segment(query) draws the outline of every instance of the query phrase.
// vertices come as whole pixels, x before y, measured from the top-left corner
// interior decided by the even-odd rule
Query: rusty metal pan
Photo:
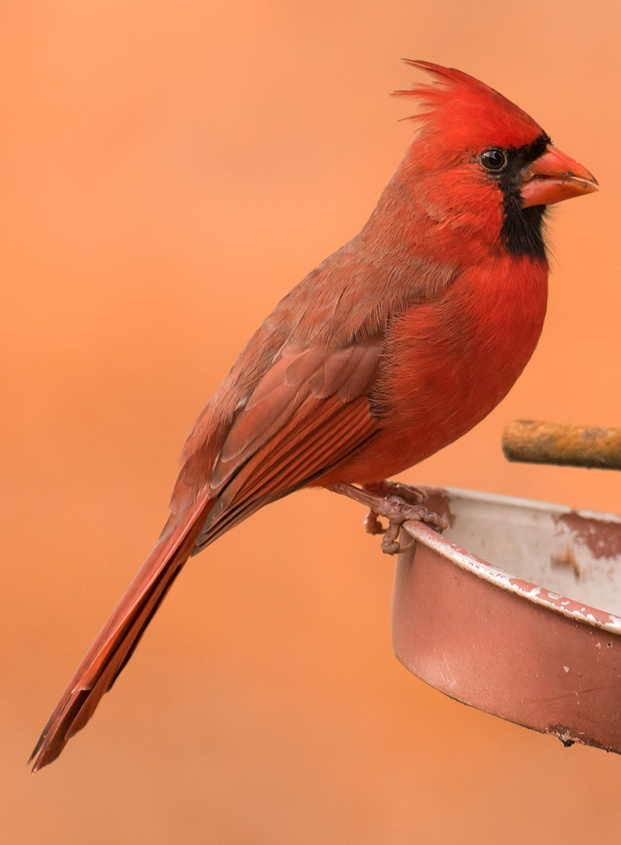
[[[618,516],[573,510],[550,504],[453,489],[427,488],[429,508],[445,515],[451,524],[442,537],[422,523],[406,522],[404,528],[416,542],[398,558],[393,597],[392,620],[394,653],[410,672],[455,699],[534,730],[557,735],[567,744],[577,742],[621,753],[621,520]]]

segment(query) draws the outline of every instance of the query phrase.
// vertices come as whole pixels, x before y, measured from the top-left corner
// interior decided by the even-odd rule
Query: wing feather
[[[356,344],[334,350],[317,347],[301,350],[285,347],[260,380],[245,405],[237,414],[226,435],[211,475],[210,488],[212,495],[218,495],[249,458],[267,444],[271,450],[284,428],[290,432],[308,419],[310,425],[318,425],[322,418],[322,403],[336,397],[343,405],[369,392],[380,367],[381,345],[377,338],[374,343]],[[313,414],[319,414],[314,422]]]
[[[210,494],[217,499],[196,542],[195,553],[256,509],[306,484],[357,450],[379,427],[379,422],[371,413],[368,397],[380,365],[380,343],[354,345],[331,352],[318,348],[292,352],[288,348],[265,375],[230,429],[215,465],[210,486]]]
[[[194,554],[267,503],[272,502],[305,485],[351,454],[378,431],[378,424],[369,414],[367,403],[360,399],[347,405],[339,404],[338,413],[325,419],[331,423],[327,434],[325,427],[312,431],[304,430],[293,440],[283,438],[278,444],[270,443],[270,449],[264,448],[254,455],[220,494],[214,507],[210,513],[196,542]]]

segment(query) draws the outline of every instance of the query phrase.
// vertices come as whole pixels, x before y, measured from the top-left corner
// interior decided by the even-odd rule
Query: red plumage
[[[130,656],[151,618],[187,558],[259,508],[301,487],[375,482],[406,469],[461,436],[484,417],[507,393],[531,356],[540,334],[546,309],[548,271],[541,231],[542,205],[595,189],[595,180],[585,169],[552,147],[545,133],[529,116],[492,89],[461,72],[424,62],[409,63],[431,74],[436,84],[397,93],[418,99],[427,110],[416,117],[422,127],[361,233],[317,267],[278,304],[253,336],[196,423],[182,453],[180,473],[171,500],[171,517],[154,549],[74,674],[33,752],[35,771],[55,759],[71,736],[84,726]]]

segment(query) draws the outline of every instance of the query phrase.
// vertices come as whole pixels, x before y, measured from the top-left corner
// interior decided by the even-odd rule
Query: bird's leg
[[[422,489],[414,486],[388,480],[383,480],[378,482],[374,482],[362,485],[363,489],[372,494],[384,498],[395,496],[411,505],[419,505],[424,503],[428,497],[427,493]]]
[[[397,554],[409,547],[412,542],[402,545],[397,541],[402,523],[410,519],[424,522],[440,533],[449,525],[444,518],[426,509],[420,503],[427,498],[423,491],[393,482],[380,482],[375,484],[365,485],[361,488],[345,483],[338,483],[330,487],[332,491],[346,496],[370,508],[364,523],[367,532],[372,534],[385,533],[381,546],[383,552],[387,554]],[[377,517],[382,517],[388,520],[388,528],[384,530]],[[396,490],[407,495],[410,501],[403,496],[394,494]]]

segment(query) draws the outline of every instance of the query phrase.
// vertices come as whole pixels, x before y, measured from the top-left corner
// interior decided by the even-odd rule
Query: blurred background
[[[153,544],[166,518],[178,454],[192,423],[260,320],[311,268],[360,229],[412,138],[409,103],[387,96],[417,78],[399,59],[420,58],[458,67],[492,85],[539,120],[558,146],[597,174],[602,193],[559,205],[552,213],[553,263],[548,321],[534,358],[508,398],[474,432],[406,474],[405,480],[490,491],[612,512],[621,510],[621,478],[617,473],[508,465],[499,450],[502,427],[514,417],[606,425],[621,425],[619,386],[621,287],[619,283],[621,8],[617,0],[588,3],[409,0],[290,3],[286,0],[111,0],[104,2],[9,0],[0,5],[0,74],[2,186],[0,347],[3,397],[0,476],[4,546],[0,603],[0,832],[10,843],[299,843],[432,843],[617,842],[621,819],[621,758],[529,732],[451,701],[407,673],[390,651],[390,604],[394,564],[362,530],[363,508],[322,491],[298,493],[253,517],[188,565],[123,675],[90,724],[54,765],[33,778],[25,761],[73,669]]]

